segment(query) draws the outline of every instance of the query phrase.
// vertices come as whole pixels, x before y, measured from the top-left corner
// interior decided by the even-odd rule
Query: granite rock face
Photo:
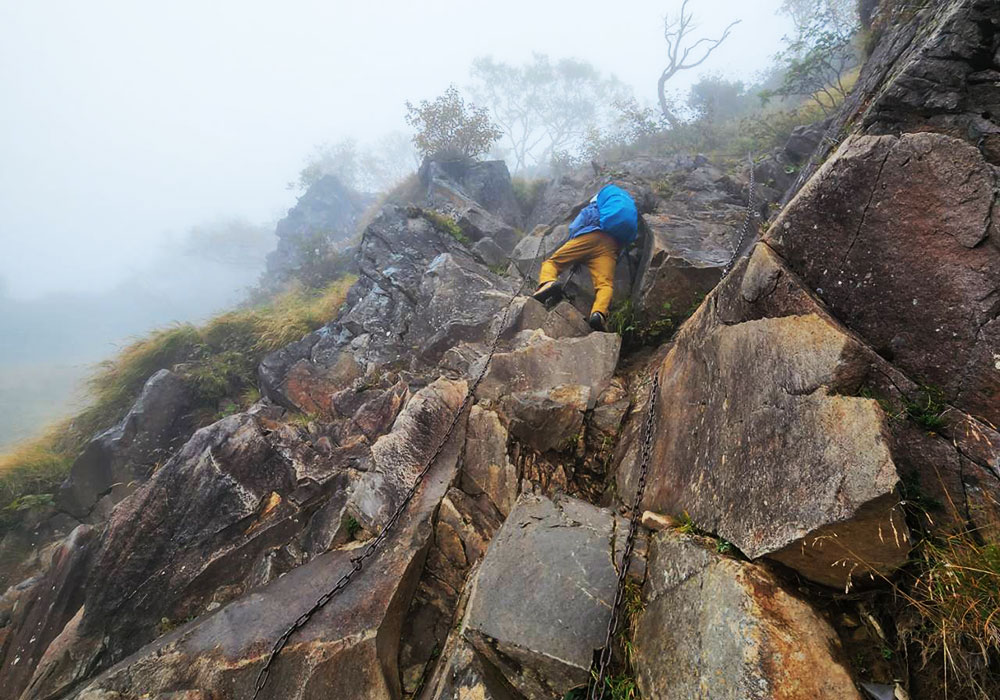
[[[646,509],[675,514],[687,511],[699,526],[726,537],[751,558],[773,555],[814,580],[842,586],[851,567],[830,566],[853,553],[854,560],[886,574],[904,562],[910,545],[896,490],[898,480],[886,418],[875,400],[857,397],[878,359],[828,317],[819,305],[791,278],[768,248],[759,245],[752,258],[722,284],[682,329],[661,366],[656,432],[649,482],[644,501]],[[627,456],[618,483],[627,493],[634,463]],[[785,308],[764,310],[768,303]]]
[[[951,137],[927,132],[896,137],[859,137],[848,140],[797,196],[768,232],[767,241],[828,305],[835,316],[914,380],[942,389],[950,403],[994,423],[1000,422],[1000,379],[996,296],[1000,287],[1000,250],[996,245],[1000,227],[996,172],[973,146]]]

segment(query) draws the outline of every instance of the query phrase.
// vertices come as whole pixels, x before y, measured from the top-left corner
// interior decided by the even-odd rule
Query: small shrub
[[[417,107],[406,101],[406,122],[417,131],[412,141],[422,156],[437,159],[458,160],[473,159],[487,152],[503,133],[491,119],[487,110],[465,102],[455,87],[451,86],[441,95],[432,102],[422,101]]]
[[[622,336],[622,345],[627,349],[633,349],[646,345],[657,345],[671,336],[677,327],[679,318],[672,313],[672,306],[670,302],[665,302],[661,305],[660,314],[652,320],[646,321],[642,319],[631,298],[613,305],[608,316],[608,328]]]
[[[348,516],[346,523],[346,527],[348,536],[353,539],[362,529],[361,525],[357,519],[352,516]]]
[[[456,222],[449,217],[432,210],[421,210],[422,216],[427,220],[438,230],[450,236],[465,246],[470,246],[472,242],[462,231]]]

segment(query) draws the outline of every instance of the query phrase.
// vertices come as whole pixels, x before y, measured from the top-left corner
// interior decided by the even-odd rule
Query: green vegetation
[[[1000,662],[1000,581],[1000,544],[982,544],[975,531],[964,531],[947,536],[925,539],[918,548],[918,561],[909,579],[893,586],[896,592],[916,615],[919,622],[903,626],[900,631],[903,643],[915,645],[924,660],[936,658],[943,664],[942,673],[949,689],[976,698],[993,698],[1000,689],[1000,681],[995,670]]]
[[[440,160],[464,160],[473,159],[488,152],[503,133],[492,120],[487,109],[466,103],[454,86],[450,86],[444,93],[432,102],[422,101],[417,107],[406,101],[406,122],[417,131],[413,138],[413,143],[421,155]]]
[[[470,246],[472,242],[462,231],[456,222],[449,217],[432,210],[427,210],[421,209],[420,214],[438,230],[450,236],[460,243],[466,246]]]
[[[533,179],[522,177],[513,177],[512,182],[514,195],[522,212],[526,214],[530,213],[535,207],[543,194],[548,183],[548,179],[544,178]]]
[[[139,394],[146,380],[159,369],[173,368],[191,384],[197,397],[198,415],[207,421],[241,410],[260,397],[256,387],[256,368],[263,356],[298,339],[333,319],[356,278],[348,275],[318,290],[296,288],[281,294],[266,304],[223,314],[200,326],[181,324],[156,331],[124,348],[115,359],[102,363],[88,383],[92,403],[74,418],[57,424],[37,438],[22,443],[0,457],[0,529],[25,510],[43,505],[66,475],[74,459],[90,437],[120,420]]]
[[[676,330],[697,306],[700,300],[687,312],[682,314],[673,313],[671,302],[663,302],[658,315],[649,320],[648,314],[645,320],[636,307],[632,299],[629,298],[612,306],[608,319],[608,328],[622,336],[623,346],[627,349],[634,349],[644,346],[656,346],[670,338]]]
[[[353,539],[362,529],[361,525],[357,519],[352,516],[348,516],[346,523],[346,527],[348,536]]]
[[[945,423],[943,416],[947,408],[942,391],[935,387],[924,385],[919,388],[917,394],[904,402],[904,406],[907,416],[923,429],[929,432],[939,432]]]

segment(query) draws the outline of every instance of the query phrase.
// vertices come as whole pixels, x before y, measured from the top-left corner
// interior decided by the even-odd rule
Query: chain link
[[[631,517],[624,550],[619,568],[617,586],[604,646],[599,657],[597,671],[589,696],[590,700],[603,700],[606,687],[605,678],[611,661],[613,649],[613,639],[618,625],[625,593],[626,583],[638,525],[641,518],[641,502],[646,485],[649,464],[652,453],[653,432],[655,421],[655,410],[659,389],[660,374],[658,368],[653,376],[643,429],[641,456],[638,482],[631,510]]]
[[[749,179],[748,198],[745,218],[743,223],[738,241],[734,249],[731,257],[723,269],[722,278],[726,277],[732,269],[739,256],[741,250],[749,232],[754,215],[755,183],[755,172],[752,154],[748,154],[748,160],[750,168],[749,175]]]
[[[464,414],[473,400],[475,392],[482,381],[497,350],[502,335],[506,327],[515,300],[520,296],[531,277],[531,271],[537,263],[544,246],[540,240],[538,252],[528,274],[522,274],[522,281],[507,302],[481,369],[469,388],[462,403],[453,416],[451,423],[432,454],[416,477],[413,484],[389,519],[376,536],[365,548],[361,554],[351,559],[351,569],[344,574],[331,589],[322,595],[311,608],[304,613],[277,639],[256,679],[252,699],[257,700],[268,680],[273,663],[294,633],[306,625],[312,617],[330,602],[334,597],[348,586],[355,575],[362,570],[365,561],[374,555],[401,517],[423,481],[446,446]]]
[[[652,451],[653,432],[655,423],[655,408],[659,390],[660,375],[658,368],[653,376],[643,429],[639,474],[639,478],[631,511],[631,517],[625,546],[618,574],[617,586],[604,644],[597,662],[597,666],[588,695],[589,700],[603,700],[606,690],[606,675],[612,659],[614,636],[619,623],[629,567],[639,521],[641,520],[641,501],[645,490]],[[750,169],[748,199],[745,218],[737,244],[730,259],[723,270],[723,278],[729,273],[739,256],[740,251],[749,232],[754,215],[753,209],[755,185],[755,175],[752,154],[748,154]]]

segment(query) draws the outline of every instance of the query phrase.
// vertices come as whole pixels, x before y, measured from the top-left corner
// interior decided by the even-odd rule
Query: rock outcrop
[[[415,201],[381,207],[349,255],[360,275],[341,310],[324,327],[266,356],[258,368],[261,401],[192,433],[189,390],[170,370],[154,375],[122,423],[93,438],[58,498],[62,513],[37,522],[33,539],[4,538],[3,561],[26,542],[38,550],[0,575],[21,577],[0,597],[0,687],[21,700],[231,700],[248,698],[276,640],[322,599],[275,659],[262,697],[298,699],[527,700],[573,697],[589,682],[594,655],[605,641],[629,524],[622,514],[639,484],[643,425],[655,370],[660,374],[643,505],[659,528],[647,556],[643,529],[632,557],[623,628],[631,643],[612,671],[633,672],[644,698],[859,698],[859,681],[892,679],[854,661],[856,616],[841,613],[896,579],[918,536],[974,532],[984,545],[1000,541],[1000,422],[997,105],[1000,70],[1000,9],[985,0],[950,0],[904,11],[888,0],[873,17],[880,40],[854,94],[830,123],[801,129],[757,167],[761,215],[790,179],[788,163],[813,162],[786,208],[723,280],[745,216],[748,172],[695,155],[639,156],[560,178],[546,186],[532,212],[521,211],[503,163],[425,163]],[[632,191],[643,217],[641,241],[618,266],[617,298],[637,325],[687,320],[669,343],[639,350],[613,333],[590,332],[586,274],[567,285],[571,299],[544,305],[526,296],[538,261],[562,242],[574,213],[607,181]],[[323,178],[282,222],[273,264],[295,274],[294,246],[318,236],[334,248],[355,230],[362,202],[334,181]],[[326,596],[346,574],[352,582],[333,597]],[[886,609],[872,623],[891,624]]]
[[[564,497],[553,500],[527,495],[518,502],[494,538],[476,576],[460,633],[475,651],[471,654],[460,644],[455,652],[468,658],[447,660],[454,667],[450,675],[476,674],[479,687],[490,685],[483,672],[475,673],[476,665],[500,671],[507,684],[528,700],[544,700],[565,695],[569,691],[587,683],[594,652],[603,645],[623,546],[623,523],[611,513],[574,499]],[[434,697],[445,698],[439,691]]]
[[[904,134],[903,136],[859,137],[847,140],[773,224],[766,239],[842,322],[869,342],[875,350],[915,380],[939,388],[949,402],[992,423],[1000,423],[1000,323],[996,320],[1000,287],[1000,203],[997,198],[997,173],[976,148],[952,137],[933,133]]]
[[[183,379],[169,370],[164,369],[157,372],[147,381],[138,399],[118,425],[93,438],[73,464],[70,474],[57,495],[57,506],[79,520],[89,519],[98,522],[106,519],[112,506],[134,490],[137,484],[145,481],[156,466],[166,461],[192,427],[190,412],[194,403],[191,389]],[[100,512],[91,517],[93,509],[99,505]]]
[[[276,249],[267,256],[267,271],[265,277],[271,284],[279,284],[298,274],[301,270],[326,252],[325,248],[340,249],[357,233],[358,224],[371,201],[371,197],[357,193],[346,186],[334,175],[324,175],[311,185],[276,226],[275,234],[278,239]]]
[[[636,663],[639,688],[644,698],[689,698],[693,700],[741,700],[745,698],[808,698],[818,700],[862,700],[844,664],[839,638],[829,624],[766,568],[715,555],[695,539],[666,531],[652,538],[643,610],[636,631]]]

